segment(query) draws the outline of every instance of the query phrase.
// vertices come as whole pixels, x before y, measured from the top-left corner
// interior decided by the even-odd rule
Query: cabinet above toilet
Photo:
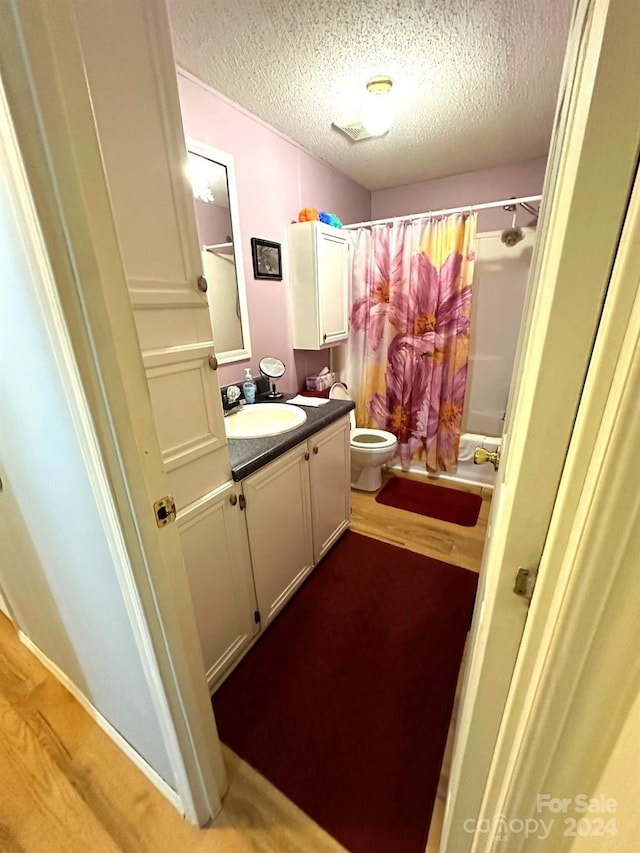
[[[318,350],[327,348],[347,339],[350,302],[349,298],[350,290],[349,236],[346,231],[314,221],[290,224],[288,235],[289,269],[292,294],[293,318],[293,345],[295,349]]]

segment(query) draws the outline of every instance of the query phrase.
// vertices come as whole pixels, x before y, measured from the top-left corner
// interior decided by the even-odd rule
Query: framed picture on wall
[[[282,280],[281,244],[253,237],[251,241],[254,276],[257,279],[261,279]]]

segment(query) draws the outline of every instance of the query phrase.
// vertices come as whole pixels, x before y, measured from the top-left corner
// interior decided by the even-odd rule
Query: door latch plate
[[[537,569],[527,569],[519,566],[516,576],[513,590],[515,594],[528,600],[531,600],[537,577]]]
[[[153,503],[157,526],[161,528],[174,521],[176,517],[176,511],[175,502],[172,496],[168,495]]]

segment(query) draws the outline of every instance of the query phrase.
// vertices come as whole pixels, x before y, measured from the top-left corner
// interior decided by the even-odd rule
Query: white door
[[[640,73],[640,63],[630,34],[640,23],[640,9],[630,0],[594,3],[579,3],[571,35],[560,103],[545,183],[543,212],[530,277],[529,293],[503,441],[503,455],[494,496],[471,636],[470,651],[456,736],[441,846],[442,853],[464,853],[472,848],[473,836],[464,825],[477,817],[527,614],[527,602],[512,592],[517,568],[536,569],[541,557],[607,287],[634,175],[639,139],[640,96],[634,95],[634,105],[625,105],[625,84],[633,61],[633,73]],[[616,156],[602,160],[611,138],[617,139]]]
[[[202,254],[199,246],[175,76],[168,36],[157,15],[145,16],[145,2],[123,6],[139,27],[129,26],[126,37],[109,24],[113,16],[112,4],[76,4],[76,12],[86,49],[86,65],[117,230],[168,488],[175,502],[177,526],[187,576],[191,591],[208,684],[211,689],[226,669],[243,651],[256,631],[253,584],[244,523],[240,524],[238,508],[225,503],[234,493],[224,422],[208,297],[213,288],[202,274]],[[141,66],[149,70],[135,86],[130,85],[132,72],[127,63],[113,63],[109,57],[124,50],[138,73]]]
[[[278,612],[313,567],[313,554],[309,484],[309,452],[306,441],[242,482],[246,503],[246,517],[256,591],[262,626],[266,626]]]
[[[199,500],[230,478],[230,473],[211,325],[191,191],[188,183],[186,154],[175,75],[167,79],[171,48],[156,16],[152,33],[143,3],[123,4],[132,20],[124,35],[111,25],[115,4],[74,4],[85,51],[85,62],[122,256],[169,486],[175,497],[178,511]],[[139,74],[140,67],[147,68],[146,77],[132,87],[132,73]],[[112,56],[127,55],[135,66],[135,73],[127,62],[112,62]]]
[[[317,246],[318,290],[320,330],[319,328],[319,346],[346,339],[348,335],[349,271],[349,245],[348,238],[332,228],[323,228],[319,225],[316,232]]]
[[[345,418],[335,424],[330,425],[309,440],[310,455],[310,472],[314,561],[316,565],[345,529],[349,526],[351,514],[350,495],[350,445],[349,440],[350,426],[349,419]]]
[[[30,248],[41,253],[43,236],[73,349],[73,372],[79,380],[66,390],[70,398],[80,395],[91,416],[77,423],[107,475],[96,483],[117,506],[112,547],[126,551],[118,578],[138,647],[148,664],[149,684],[161,713],[164,741],[174,766],[181,807],[192,822],[207,823],[219,810],[226,779],[210,705],[176,525],[157,527],[153,503],[167,493],[167,483],[127,287],[137,291],[136,320],[146,356],[156,351],[195,346],[194,361],[209,362],[199,348],[212,342],[207,306],[195,276],[199,252],[183,167],[185,158],[167,10],[151,0],[116,0],[104,5],[63,0],[53,5],[37,0],[28,4],[0,5],[2,51],[9,51],[2,76],[13,119],[2,123],[7,137],[14,132],[22,154],[11,166],[30,214],[33,197],[38,218]],[[189,434],[207,443],[212,437],[197,426]],[[195,462],[222,457],[223,445]],[[215,390],[214,371],[202,372]],[[198,466],[210,478],[212,467]],[[188,441],[189,452],[196,453],[195,442]]]

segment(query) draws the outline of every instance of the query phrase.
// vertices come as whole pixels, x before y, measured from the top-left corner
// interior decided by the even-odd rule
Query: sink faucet
[[[241,408],[242,408],[242,403],[238,402],[231,407],[227,409],[224,409],[223,414],[225,418],[229,416],[231,414],[237,411]]]

